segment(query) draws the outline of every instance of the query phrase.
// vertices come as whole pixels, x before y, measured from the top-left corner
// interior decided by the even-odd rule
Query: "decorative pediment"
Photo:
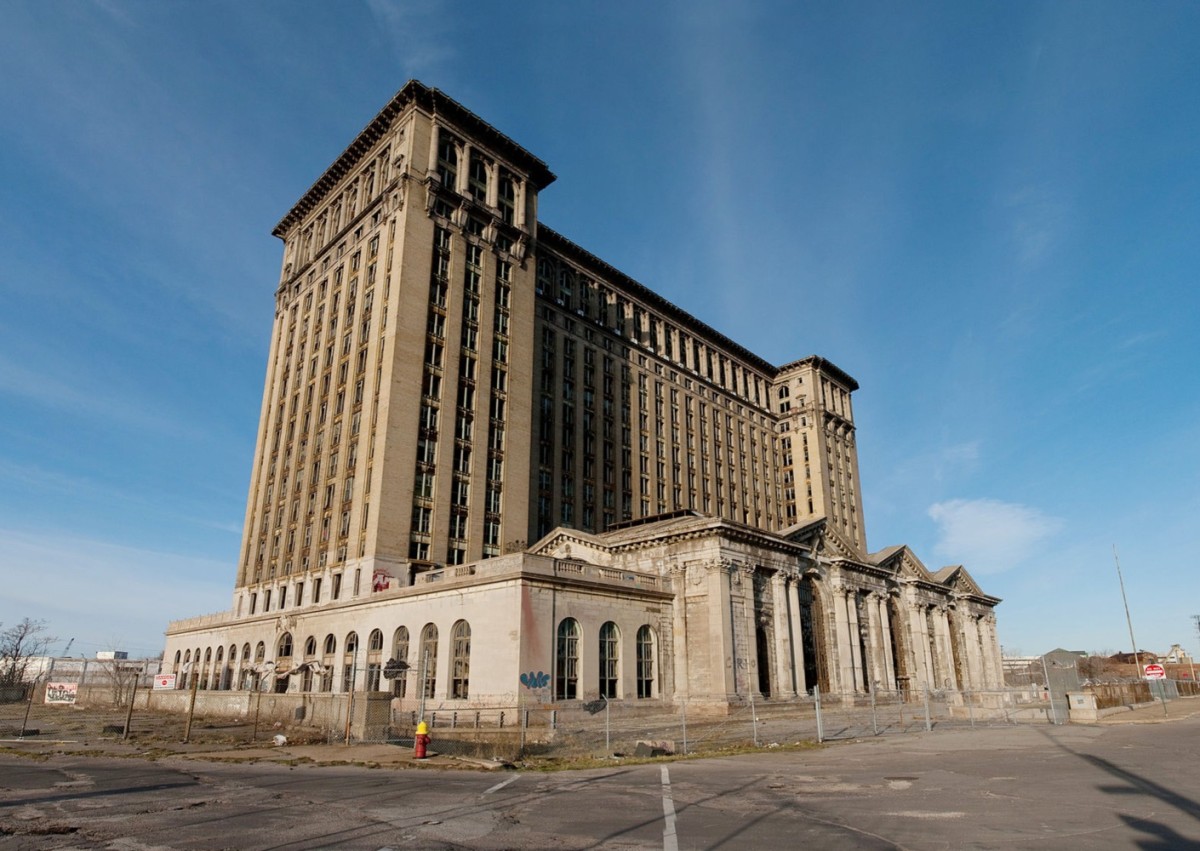
[[[863,557],[856,547],[836,531],[833,527],[825,526],[821,531],[818,554],[829,557],[859,560]]]
[[[870,559],[872,563],[893,573],[897,580],[905,580],[929,582],[933,581],[933,576],[911,549],[906,545],[897,545],[885,549],[873,554]]]
[[[528,550],[533,554],[555,558],[584,561],[595,564],[609,564],[612,559],[611,549],[589,534],[576,530],[557,528]]]
[[[936,573],[935,579],[948,588],[960,594],[985,596],[978,585],[962,565],[944,567]]]

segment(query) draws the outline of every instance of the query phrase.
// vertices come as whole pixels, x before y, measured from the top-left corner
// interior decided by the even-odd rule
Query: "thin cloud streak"
[[[933,504],[927,511],[938,527],[939,535],[933,552],[955,563],[966,564],[973,574],[994,574],[1020,567],[1022,563],[1032,557],[1040,546],[1060,531],[1063,526],[1061,519],[1047,515],[1034,507],[988,499],[956,499]]]
[[[9,623],[25,617],[52,620],[54,630],[62,632],[64,623],[86,623],[92,634],[124,639],[132,648],[147,649],[162,646],[161,634],[168,620],[223,610],[228,606],[232,567],[226,563],[175,553],[125,546],[96,539],[75,536],[65,530],[30,532],[0,528],[0,581],[8,591],[0,602],[0,622]]]

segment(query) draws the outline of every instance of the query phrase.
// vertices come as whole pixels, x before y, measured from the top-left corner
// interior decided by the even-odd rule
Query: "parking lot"
[[[387,744],[342,748],[311,744],[252,748],[209,740],[185,748],[147,741],[119,745],[114,741],[5,741],[0,761],[0,843],[13,848],[480,848],[663,848],[824,847],[934,849],[959,848],[1200,848],[1200,805],[1195,796],[1200,720],[1181,710],[1168,720],[1145,710],[1104,726],[1027,726],[936,731],[901,737],[877,737],[800,750],[770,749],[732,757],[648,762],[612,761],[602,767],[575,771],[483,770],[483,764],[441,756],[418,771],[409,754]]]

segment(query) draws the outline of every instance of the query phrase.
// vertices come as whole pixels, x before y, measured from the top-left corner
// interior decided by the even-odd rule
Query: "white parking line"
[[[481,795],[487,795],[497,791],[514,782],[518,779],[520,775],[516,774],[507,779],[498,783],[484,791]]]
[[[670,785],[669,771],[667,765],[661,765],[661,771],[664,819],[663,844],[664,851],[678,851],[678,843],[676,831],[676,817]]]

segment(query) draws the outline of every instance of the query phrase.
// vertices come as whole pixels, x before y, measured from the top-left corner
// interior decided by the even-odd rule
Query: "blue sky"
[[[930,568],[963,562],[988,592],[1004,598],[998,623],[1005,650],[1129,649],[1112,551],[1118,547],[1139,646],[1200,648],[1191,615],[1200,613],[1200,239],[1200,63],[1200,5],[1193,3],[670,3],[150,2],[5,3],[0,50],[0,622],[41,617],[75,654],[110,647],[157,654],[167,620],[226,609],[232,592],[281,251],[269,230],[408,77],[441,88],[545,160],[559,179],[541,195],[541,220],[776,364],[820,353],[859,379],[856,414],[869,546],[909,543]]]

